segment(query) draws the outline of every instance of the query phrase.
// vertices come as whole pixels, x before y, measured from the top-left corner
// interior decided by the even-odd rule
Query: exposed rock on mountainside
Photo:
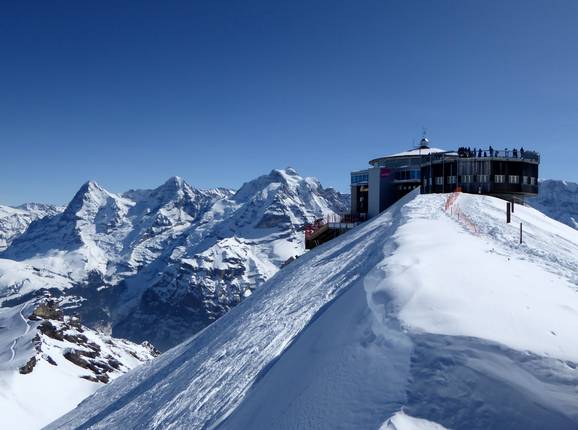
[[[83,326],[79,318],[64,315],[56,300],[43,298],[31,301],[12,308],[0,308],[0,383],[2,387],[0,398],[0,408],[3,412],[2,424],[5,428],[36,429],[76,406],[81,400],[121,374],[157,356],[159,352],[149,344],[138,345],[125,340],[115,339]]]

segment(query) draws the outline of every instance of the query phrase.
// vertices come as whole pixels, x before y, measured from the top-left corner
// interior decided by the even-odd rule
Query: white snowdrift
[[[379,430],[443,430],[446,428],[434,422],[425,420],[412,417],[402,412],[398,412],[384,423]]]
[[[418,195],[412,193],[374,220],[308,254],[286,267],[244,302],[196,336],[104,388],[47,428],[221,428],[225,429],[354,428],[436,428],[435,423],[450,428],[479,428],[572,429],[578,427],[578,350],[572,330],[578,326],[578,232],[529,208],[517,206],[512,224],[505,224],[504,202],[493,198],[462,194],[447,212],[444,208],[448,195]],[[525,226],[524,244],[518,244],[519,221]]]

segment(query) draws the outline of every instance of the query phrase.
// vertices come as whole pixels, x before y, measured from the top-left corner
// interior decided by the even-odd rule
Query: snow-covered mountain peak
[[[250,202],[257,206],[265,204],[268,208],[265,214],[283,216],[286,220],[300,224],[308,222],[317,217],[346,210],[347,206],[346,198],[333,190],[328,191],[324,190],[316,179],[301,176],[292,168],[285,169],[274,169],[268,175],[264,175],[243,185],[233,198],[238,203]],[[256,222],[261,225],[269,225],[270,221],[266,220],[262,223]]]
[[[168,179],[165,183],[156,189],[160,194],[163,190],[169,194],[177,195],[181,199],[186,192],[190,194],[193,192],[193,188],[182,178],[178,176],[173,176]]]
[[[122,206],[118,202],[122,201],[122,197],[106,190],[94,181],[90,180],[82,185],[64,211],[68,214],[73,214],[82,217],[85,215],[94,216],[99,208],[107,204],[112,204],[118,206]],[[129,204],[126,200],[124,204]]]

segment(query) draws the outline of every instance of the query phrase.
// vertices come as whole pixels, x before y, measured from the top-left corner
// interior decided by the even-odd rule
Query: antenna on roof
[[[420,149],[425,149],[429,148],[429,141],[426,136],[427,135],[427,131],[425,127],[423,127],[422,130],[422,137],[420,141],[419,148]]]

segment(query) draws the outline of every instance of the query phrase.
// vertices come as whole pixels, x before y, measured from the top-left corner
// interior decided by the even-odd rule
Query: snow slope
[[[304,253],[302,226],[316,218],[345,210],[348,205],[346,196],[322,187],[316,179],[300,177],[294,169],[287,169],[273,171],[243,185],[236,193],[223,189],[199,190],[192,187],[181,178],[173,177],[154,190],[132,190],[120,195],[106,190],[94,182],[84,184],[61,214],[36,221],[0,255],[0,304],[15,306],[46,290],[66,298],[66,312],[79,312],[86,324],[137,342],[148,340],[163,350],[177,344],[224,314],[272,276],[288,261]]]
[[[84,327],[76,320],[61,317],[57,309],[45,308],[44,317],[37,316],[40,302],[28,302],[17,307],[0,309],[0,407],[2,428],[37,429],[72,409],[84,398],[95,392],[104,383],[154,357],[155,351],[147,345],[136,345],[124,340],[114,339]]]
[[[288,429],[293,428],[344,429],[398,428],[537,429],[575,429],[578,425],[578,346],[575,334],[578,318],[578,232],[530,208],[517,207],[511,224],[506,224],[503,201],[490,197],[464,194],[448,201],[449,195],[417,195],[414,191],[375,219],[318,248],[285,267],[244,302],[192,338],[104,388],[47,428],[239,429],[244,428]],[[524,244],[518,243],[519,222],[523,222],[525,233]]]
[[[572,182],[557,180],[546,180],[540,181],[539,192],[539,196],[528,199],[528,204],[549,216],[578,230],[578,184]]]
[[[32,203],[28,203],[17,207],[0,206],[0,251],[6,249],[15,238],[22,234],[33,221],[48,216],[52,216],[62,212],[63,208],[51,205]]]

